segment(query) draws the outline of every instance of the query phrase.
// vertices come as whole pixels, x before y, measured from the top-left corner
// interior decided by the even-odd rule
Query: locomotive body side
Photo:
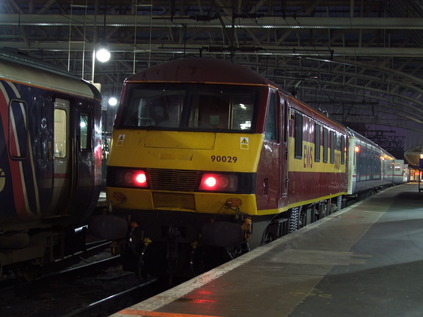
[[[290,138],[288,154],[289,158],[289,197],[290,205],[294,204],[303,206],[312,203],[338,197],[346,194],[347,186],[346,151],[347,129],[318,112],[311,109],[297,100],[291,98],[291,106],[289,122],[289,134]]]
[[[91,85],[66,73],[46,69],[22,59],[1,54],[0,59],[0,202],[0,268],[9,265],[32,260],[41,264],[53,260],[44,255],[49,238],[54,245],[62,245],[66,229],[82,222],[96,206],[101,184],[101,112],[99,92]],[[51,256],[55,257],[64,255],[62,249],[59,253]]]

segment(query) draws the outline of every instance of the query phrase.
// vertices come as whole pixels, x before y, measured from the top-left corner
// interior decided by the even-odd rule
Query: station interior
[[[409,159],[420,153],[423,116],[422,105],[422,28],[423,4],[416,0],[398,1],[390,0],[368,1],[222,1],[134,0],[130,1],[98,0],[5,0],[0,3],[0,46],[70,71],[85,79],[99,84],[104,101],[104,133],[110,133],[123,80],[130,75],[163,62],[187,56],[198,56],[230,60],[253,70],[273,81],[305,103],[363,134],[401,159],[406,152]],[[92,57],[103,48],[110,50],[110,60],[101,62]]]
[[[421,200],[423,164],[423,0],[235,0],[0,0],[0,50],[23,56],[71,73],[95,85],[101,94],[102,156],[104,172],[124,80],[153,66],[190,57],[224,60],[254,71],[300,101],[295,107],[310,106],[319,117],[356,131],[408,165],[408,182],[381,192],[375,189],[372,197],[341,211],[341,196],[338,205],[330,201],[339,194],[326,195],[322,201],[303,200],[308,204],[291,204],[289,211],[304,207],[309,214],[318,213],[324,199],[328,204],[320,220],[295,230],[236,259],[203,275],[140,303],[115,312],[115,317],[134,315],[145,316],[290,316],[422,316],[420,277],[423,272],[421,252],[423,247]],[[113,198],[124,204],[127,196],[135,201],[130,207],[135,210],[139,197],[127,185],[123,190],[111,188]],[[159,188],[163,195],[151,198],[151,209],[162,211],[171,205],[168,189]],[[206,114],[216,125],[205,131],[196,126],[203,134],[217,128],[220,117],[213,113],[216,102],[206,97]],[[169,161],[178,146],[169,146],[160,159]],[[179,155],[177,171],[184,170],[188,160]],[[169,212],[189,209],[178,195],[180,204]],[[151,146],[147,152],[151,161],[160,161]],[[55,132],[66,146],[66,130]],[[266,206],[259,211],[270,214],[279,208]],[[166,123],[164,130],[175,132],[174,123]],[[253,183],[257,170],[240,171],[250,175]],[[118,146],[130,142],[121,133]],[[284,176],[288,187],[288,176],[276,173],[279,182]],[[154,204],[154,198],[163,200],[158,209]],[[169,174],[170,167],[159,166],[154,172],[164,169]],[[112,171],[131,167],[115,165]],[[99,200],[106,199],[103,185]],[[167,117],[179,122],[179,114]],[[0,173],[6,185],[5,168]],[[197,210],[192,197],[192,214]],[[66,148],[56,148],[55,156]],[[268,187],[264,180],[258,186]],[[342,137],[342,149],[347,148]],[[89,133],[81,130],[87,139]]]

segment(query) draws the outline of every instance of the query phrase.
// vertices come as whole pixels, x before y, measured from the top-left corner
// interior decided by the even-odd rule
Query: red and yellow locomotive
[[[125,220],[106,225],[101,219],[101,228],[108,228],[107,237],[122,238],[127,225],[130,229],[127,235],[130,253],[137,258],[138,268],[145,271],[154,266],[149,253],[157,259],[177,262],[184,258],[192,262],[203,262],[209,251],[220,250],[229,257],[277,238],[331,212],[340,205],[341,198],[347,191],[346,147],[347,131],[344,127],[285,93],[273,83],[254,72],[232,63],[220,60],[195,58],[177,60],[147,69],[126,79],[123,87],[120,106],[115,121],[107,172],[107,196],[113,208],[113,213]]]

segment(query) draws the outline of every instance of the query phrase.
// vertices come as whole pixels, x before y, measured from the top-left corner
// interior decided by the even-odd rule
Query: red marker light
[[[141,172],[135,173],[134,178],[134,182],[137,186],[144,187],[147,185],[147,179],[146,175],[144,171],[139,171]]]
[[[213,176],[208,176],[210,177],[205,178],[204,183],[205,186],[211,189],[211,188],[215,187],[217,183],[217,179]]]
[[[237,176],[228,174],[213,174],[204,174],[202,177],[199,188],[200,190],[209,191],[214,191],[233,192],[237,190],[238,186]]]

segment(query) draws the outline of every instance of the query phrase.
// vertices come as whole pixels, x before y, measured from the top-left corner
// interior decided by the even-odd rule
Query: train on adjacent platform
[[[141,275],[165,270],[169,273],[184,271],[185,266],[199,272],[308,224],[341,208],[346,197],[394,184],[394,157],[366,138],[313,109],[282,90],[273,82],[250,70],[227,61],[201,58],[190,58],[173,61],[144,70],[127,78],[123,86],[120,105],[115,121],[108,161],[106,193],[111,206],[109,215],[98,216],[89,227],[100,236],[121,241],[121,252],[127,268],[137,270]]]
[[[47,65],[31,60],[24,56],[0,51],[0,276],[12,269],[16,274],[27,275],[31,267],[37,268],[64,256],[68,253],[85,247],[84,230],[77,230],[78,225],[85,223],[97,204],[101,185],[101,97],[99,91],[91,84],[64,71],[59,71]]]

